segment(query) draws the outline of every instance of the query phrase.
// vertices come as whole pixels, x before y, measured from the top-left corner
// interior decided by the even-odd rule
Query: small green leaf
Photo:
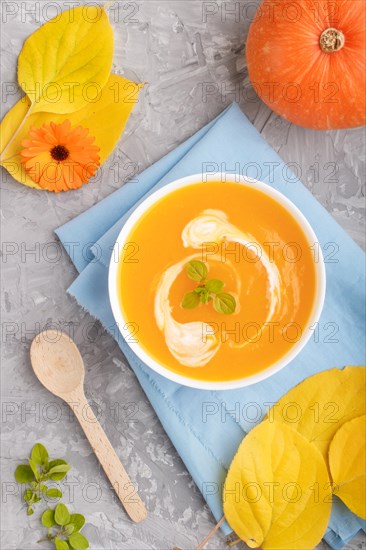
[[[69,464],[63,459],[55,459],[49,462],[49,468],[51,469],[56,466],[60,465],[64,465]]]
[[[65,473],[69,471],[70,469],[70,465],[66,464],[62,465],[58,465],[51,468],[48,473],[50,475],[57,473],[61,473],[65,472]]]
[[[70,545],[76,550],[85,550],[89,547],[89,543],[87,539],[82,534],[77,532],[70,535],[69,540]]]
[[[199,286],[195,288],[193,292],[197,293],[198,294],[199,294],[204,291],[205,287],[203,286]]]
[[[63,530],[67,536],[71,535],[75,530],[74,526],[71,522],[63,527]]]
[[[41,492],[46,492],[48,490],[48,486],[43,484],[41,484],[39,488]]]
[[[181,304],[183,308],[187,309],[191,309],[197,307],[200,301],[200,295],[195,293],[196,292],[187,292],[184,296]]]
[[[217,294],[221,293],[222,290],[224,285],[223,281],[222,281],[218,279],[210,279],[212,280],[208,280],[205,285],[207,290],[211,293]]]
[[[34,445],[34,446],[31,453],[31,459],[38,465],[44,465],[48,460],[48,453],[46,449],[41,443],[38,443]]]
[[[85,523],[85,517],[81,514],[71,514],[70,517],[70,525],[71,523],[74,527],[74,532],[79,531],[81,530]]]
[[[208,271],[206,266],[203,262],[196,260],[192,260],[187,264],[186,269],[187,276],[191,279],[195,281],[202,281],[204,280],[206,276]]]
[[[203,304],[206,304],[212,299],[210,295],[209,294],[208,290],[205,288],[200,295],[200,299]]]
[[[59,489],[55,488],[51,488],[46,491],[46,496],[52,498],[60,498],[62,497],[62,493]]]
[[[69,546],[67,542],[56,537],[54,540],[56,550],[69,550]]]
[[[32,501],[31,500],[33,496],[33,493],[31,489],[27,489],[25,492],[23,497],[26,502]]]
[[[57,524],[63,526],[69,523],[70,521],[70,514],[67,507],[63,504],[61,503],[57,505],[55,509],[55,513],[54,517]]]
[[[43,469],[43,473],[47,474],[47,473],[49,469],[49,463],[48,458],[47,458],[44,463],[43,466],[42,471]]]
[[[35,503],[41,501],[42,499],[36,495],[35,494],[33,500]]]
[[[62,459],[55,459],[57,460],[50,461],[49,466],[48,477],[54,481],[58,481],[62,480],[70,469],[70,465],[68,465],[66,461]],[[59,466],[66,466],[66,468],[62,468],[60,471]]]
[[[41,521],[44,527],[49,528],[50,528],[57,524],[56,523],[54,517],[54,510],[50,509],[48,509],[42,514]]]
[[[29,506],[27,510],[27,514],[28,516],[33,515],[34,511],[32,507]]]
[[[39,481],[40,477],[40,473],[35,462],[30,458],[28,458],[28,460],[30,467],[31,468],[33,473],[36,480]]]
[[[213,304],[215,309],[218,313],[225,314],[230,314],[234,312],[236,307],[236,303],[235,299],[231,294],[225,293],[219,293],[215,298]]]
[[[28,483],[35,479],[34,473],[33,472],[30,466],[25,464],[18,465],[15,471],[15,478],[18,483]]]

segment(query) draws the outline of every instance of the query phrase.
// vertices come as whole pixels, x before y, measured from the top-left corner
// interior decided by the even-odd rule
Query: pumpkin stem
[[[338,51],[342,49],[345,43],[345,39],[344,34],[340,30],[330,27],[323,31],[320,37],[320,47],[323,52],[328,53],[333,53]]]

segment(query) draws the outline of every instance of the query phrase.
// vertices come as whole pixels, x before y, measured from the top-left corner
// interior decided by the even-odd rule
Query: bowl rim
[[[172,192],[182,187],[214,181],[233,183],[248,186],[263,192],[272,198],[285,208],[297,222],[304,233],[309,244],[319,242],[314,230],[304,215],[296,205],[282,193],[264,182],[237,174],[229,173],[223,173],[219,175],[207,173],[200,173],[180,178],[164,185],[141,200],[129,216],[120,231],[113,248],[109,265],[108,280],[108,290],[111,309],[119,331],[126,343],[140,360],[157,373],[172,381],[185,386],[203,390],[234,389],[251,385],[268,378],[282,369],[287,365],[298,355],[308,342],[311,336],[311,330],[304,331],[299,339],[288,351],[285,355],[262,371],[243,378],[225,381],[211,381],[195,379],[174,372],[162,365],[145,351],[137,341],[129,341],[130,331],[127,327],[132,322],[125,318],[120,307],[117,289],[120,254],[134,225],[147,210],[162,198]],[[308,327],[312,326],[319,321],[324,304],[326,288],[326,274],[323,254],[320,245],[319,248],[318,262],[314,261],[316,276],[316,288],[312,310],[307,322]]]

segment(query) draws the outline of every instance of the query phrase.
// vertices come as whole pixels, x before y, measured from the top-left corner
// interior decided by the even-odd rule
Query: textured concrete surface
[[[264,136],[287,162],[296,163],[303,182],[360,245],[365,246],[364,194],[365,186],[364,129],[317,132],[296,127],[279,118],[259,101],[250,90],[245,59],[245,39],[256,2],[245,0],[229,3],[203,2],[199,0],[167,0],[126,2],[109,7],[115,34],[114,71],[140,81],[148,82],[125,132],[114,152],[104,166],[101,178],[81,191],[56,195],[24,188],[2,170],[2,206],[1,211],[2,239],[10,253],[2,257],[2,464],[2,546],[3,550],[47,548],[47,543],[37,544],[42,532],[37,514],[27,518],[20,492],[13,480],[14,469],[38,439],[47,445],[52,457],[66,457],[73,467],[62,488],[72,510],[84,513],[87,518],[86,533],[93,549],[168,549],[176,545],[183,549],[192,549],[214,525],[213,518],[161,426],[115,342],[64,291],[77,275],[66,254],[55,243],[53,229],[85,210],[119,187],[133,175],[138,186],[138,172],[165,154],[220,112],[234,98]],[[34,335],[50,323],[66,331],[71,330],[85,360],[87,396],[98,411],[101,422],[132,478],[136,481],[150,513],[144,524],[135,526],[128,521],[81,431],[66,406],[43,389],[32,373],[29,361],[29,346]],[[24,39],[59,8],[64,9],[72,5],[67,1],[46,2],[2,2],[2,83],[15,83],[17,57]],[[20,93],[5,93],[3,88],[2,116],[20,97]],[[207,548],[225,549],[225,538],[217,533]],[[359,536],[348,548],[365,548],[365,539]]]

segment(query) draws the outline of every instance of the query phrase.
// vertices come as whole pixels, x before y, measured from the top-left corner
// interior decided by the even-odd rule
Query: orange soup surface
[[[261,191],[241,184],[217,182],[192,184],[171,192],[148,209],[134,226],[120,255],[118,270],[118,297],[124,318],[130,323],[134,338],[149,356],[166,368],[178,374],[199,380],[215,382],[241,379],[265,369],[284,356],[308,328],[307,324],[313,307],[316,283],[313,254],[304,232],[291,214],[281,205]],[[218,279],[224,283],[223,292],[232,294],[236,301],[235,312],[228,314],[218,313],[213,306],[213,301],[188,309],[182,307],[182,300],[185,294],[194,290],[199,283],[187,277],[186,266],[190,260],[203,261],[208,271],[206,279]]]

